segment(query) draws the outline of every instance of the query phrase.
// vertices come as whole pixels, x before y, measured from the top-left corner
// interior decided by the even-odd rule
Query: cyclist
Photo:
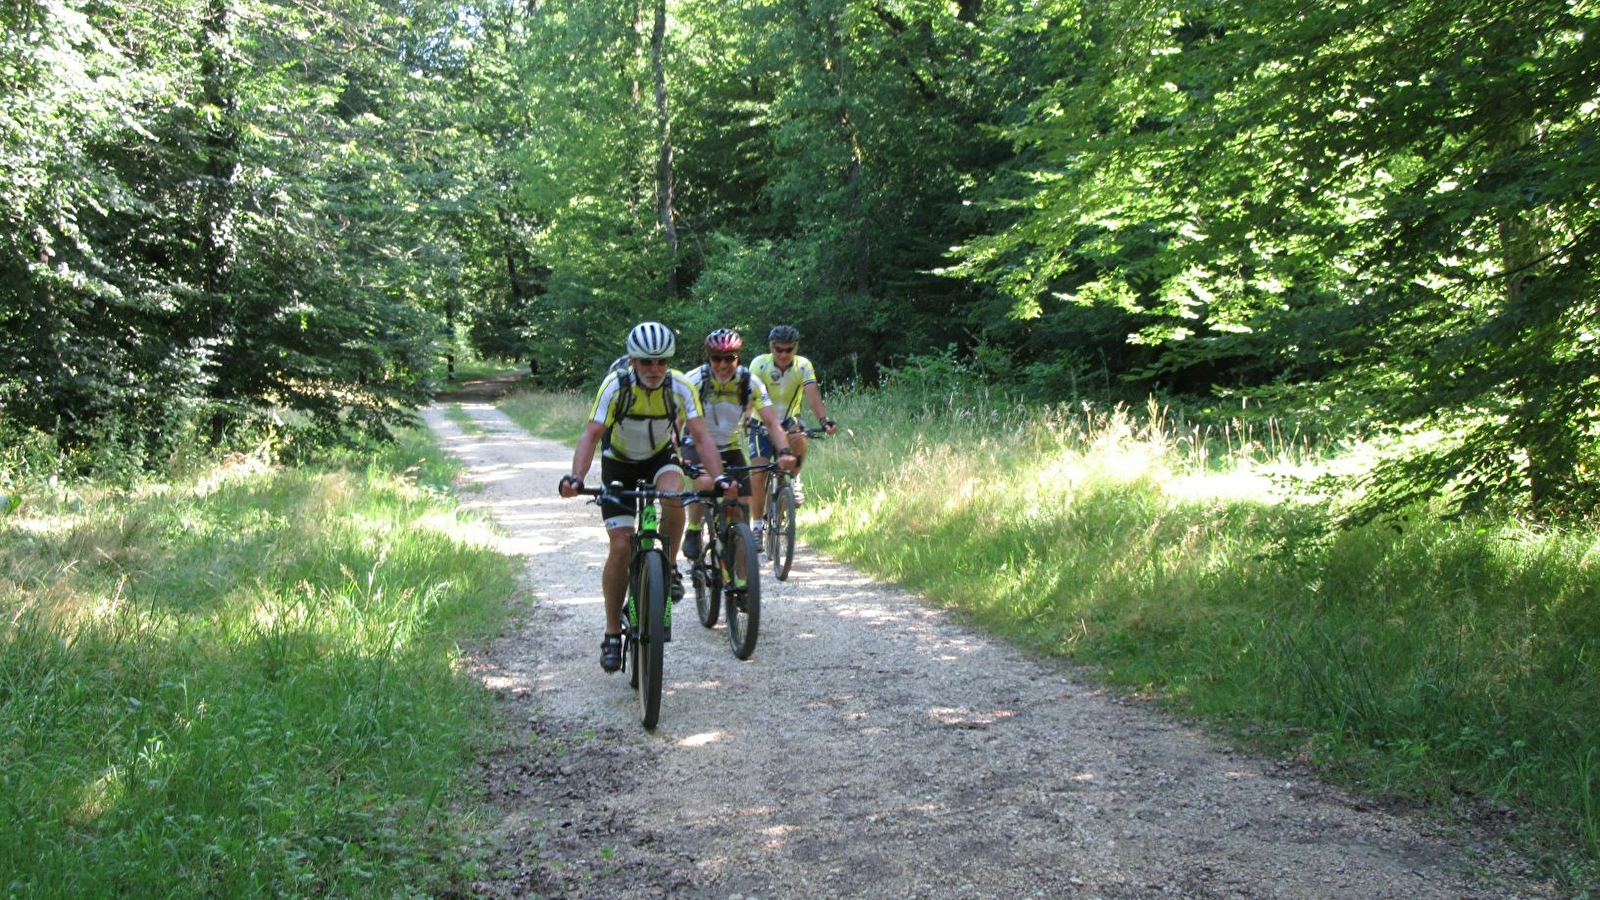
[[[571,472],[562,478],[558,490],[563,497],[575,497],[599,447],[603,485],[617,481],[630,487],[641,478],[663,491],[681,491],[683,471],[676,456],[675,436],[679,417],[691,436],[709,446],[711,442],[695,390],[681,373],[668,367],[676,345],[672,331],[658,322],[643,322],[630,331],[625,342],[630,362],[626,370],[609,370],[596,395],[587,426],[575,446]],[[601,650],[601,667],[615,673],[622,665],[621,612],[626,593],[636,499],[619,498],[603,502],[601,510],[609,540],[609,554],[601,576],[605,607],[605,629]],[[676,602],[684,593],[676,563],[685,518],[680,504],[663,503],[660,528],[666,540],[672,599]],[[712,479],[731,496],[738,486],[722,474],[720,459],[712,458],[705,463]]]
[[[702,406],[703,415],[724,467],[746,465],[742,439],[743,426],[753,412],[760,416],[771,434],[776,435],[777,456],[780,467],[791,469],[794,455],[778,422],[772,402],[760,379],[754,377],[749,369],[739,364],[742,336],[732,329],[717,329],[708,334],[704,343],[708,362],[686,373],[687,380],[695,387]],[[697,503],[690,510],[683,550],[684,556],[692,562],[701,552],[701,524],[705,510]],[[693,441],[684,441],[683,462],[697,464],[702,459],[701,445]],[[739,495],[746,498],[751,497],[750,478],[741,477]],[[711,487],[710,475],[701,475],[696,485],[703,491]],[[729,511],[729,519],[742,520],[744,511],[734,506]]]
[[[808,442],[797,418],[802,397],[826,432],[831,435],[837,431],[837,424],[826,415],[814,369],[810,361],[797,353],[800,331],[791,325],[778,325],[769,332],[769,352],[753,359],[749,368],[765,385],[777,410],[783,429],[790,432],[789,445],[795,454],[793,487],[796,504],[803,503],[804,497],[800,479]],[[775,447],[772,437],[778,431],[770,428],[768,436],[760,438],[752,449],[755,464],[762,464],[772,457]],[[765,479],[755,479],[753,509],[765,508]]]

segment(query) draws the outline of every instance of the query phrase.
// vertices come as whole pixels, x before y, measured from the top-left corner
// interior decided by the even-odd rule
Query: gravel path
[[[606,550],[596,508],[554,493],[571,448],[529,436],[489,404],[460,403],[475,425],[463,430],[437,406],[423,413],[447,450],[467,463],[461,497],[499,524],[501,549],[527,559],[522,599],[505,634],[472,656],[479,676],[501,701],[504,740],[480,762],[482,790],[503,817],[481,850],[485,868],[471,896],[487,898],[714,898],[718,900],[946,898],[1403,898],[1407,900],[1556,897],[1552,887],[1530,880],[1493,842],[1435,830],[1320,783],[1301,766],[1222,750],[1198,731],[1091,686],[1068,668],[1027,656],[802,545],[788,583],[765,579],[760,644],[748,663],[733,658],[722,625],[709,632],[695,618],[692,596],[677,608],[659,727],[644,733],[624,674],[604,675],[597,663],[602,617],[598,572]]]

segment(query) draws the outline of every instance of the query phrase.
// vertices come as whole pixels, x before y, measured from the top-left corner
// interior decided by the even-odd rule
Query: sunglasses
[[[773,345],[771,349],[774,354],[787,354],[794,353],[796,349],[796,345],[782,346]]]
[[[725,363],[737,361],[738,357],[737,355],[710,355],[709,360],[714,363]]]
[[[670,360],[664,359],[658,359],[636,358],[634,360],[635,364],[642,368],[664,368],[668,366]]]

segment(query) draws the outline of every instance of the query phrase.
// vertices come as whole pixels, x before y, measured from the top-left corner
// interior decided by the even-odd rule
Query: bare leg
[[[685,523],[684,507],[680,501],[662,501],[661,531],[668,544],[668,568],[675,570]],[[665,492],[676,492],[682,490],[682,475],[677,472],[666,472],[659,475],[656,481],[656,489]]]
[[[609,545],[609,554],[603,570],[602,579],[607,634],[619,634],[621,630],[621,613],[627,587],[628,561],[631,550],[631,537],[634,531],[633,527],[623,527],[608,531]]]
[[[752,476],[752,494],[750,498],[752,514],[758,518],[764,514],[768,485],[771,475],[765,472],[755,472]],[[752,465],[764,465],[769,461],[765,458],[759,457],[752,460]]]

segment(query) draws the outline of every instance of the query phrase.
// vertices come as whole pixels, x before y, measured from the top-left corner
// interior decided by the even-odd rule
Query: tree
[[[1581,200],[1596,188],[1593,41],[1593,19],[1565,4],[1533,0],[1508,6],[1430,2],[1398,7],[1365,2],[1315,10],[1273,2],[1238,9],[1194,2],[1154,19],[1119,1],[1096,7],[1080,33],[1060,35],[1066,55],[1092,46],[1079,80],[1055,82],[1016,134],[1036,159],[1008,205],[1021,213],[1005,231],[968,243],[961,272],[1005,287],[1026,315],[1045,295],[1118,306],[1144,322],[1130,337],[1162,349],[1156,372],[1209,373],[1226,387],[1252,389],[1274,377],[1274,394],[1347,421],[1370,418],[1438,437],[1373,472],[1365,515],[1397,511],[1422,498],[1445,495],[1458,510],[1516,498],[1540,510],[1573,500],[1590,509],[1600,495],[1580,474],[1594,464],[1596,358],[1592,350],[1594,209]]]

